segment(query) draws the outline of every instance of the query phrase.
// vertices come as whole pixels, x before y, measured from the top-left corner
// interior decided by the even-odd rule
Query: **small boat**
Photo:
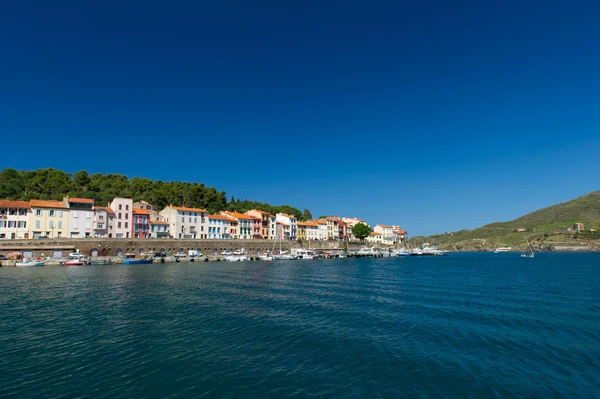
[[[412,252],[407,249],[401,249],[396,252],[396,256],[415,256],[416,254]]]
[[[272,261],[274,257],[269,254],[265,254],[263,255],[259,255],[258,258],[262,261]]]
[[[110,258],[106,260],[99,259],[91,260],[87,263],[90,265],[111,265],[116,263]]]
[[[60,263],[64,266],[82,266],[87,264],[87,262],[79,260],[67,260],[63,262]]]
[[[87,259],[84,254],[76,253],[71,253],[67,259],[65,261],[61,261],[60,264],[64,266],[80,266],[87,265]]]
[[[525,238],[530,249],[530,252],[528,253],[523,253],[522,252],[521,257],[526,258],[533,258],[535,257],[533,249],[526,236]]]
[[[297,258],[294,255],[287,253],[284,251],[284,253],[281,253],[273,255],[273,259],[276,260],[293,260]]]
[[[510,247],[497,247],[494,251],[494,253],[497,253],[508,252],[512,251],[512,248]]]
[[[295,259],[308,259],[310,260],[319,258],[315,251],[302,249],[293,249],[292,251]]]
[[[149,257],[146,257],[142,258],[127,258],[123,259],[123,264],[127,265],[146,264],[152,264],[154,260],[154,259]]]
[[[45,266],[46,261],[42,260],[33,260],[27,259],[29,260],[24,260],[15,264],[18,267],[34,267]]]
[[[224,257],[224,260],[227,261],[231,262],[242,261],[248,261],[249,259],[247,256],[243,255],[230,255],[232,256],[228,256]]]

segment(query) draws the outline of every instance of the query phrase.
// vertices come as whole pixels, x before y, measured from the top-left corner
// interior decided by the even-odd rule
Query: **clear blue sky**
[[[514,218],[530,211],[600,189],[600,3],[592,1],[351,1],[103,1],[6,1],[0,13],[0,168],[33,169],[49,166],[71,172],[82,170],[158,179],[202,182],[237,197],[311,209],[313,215],[356,216],[375,223],[401,224],[412,235],[451,231]]]

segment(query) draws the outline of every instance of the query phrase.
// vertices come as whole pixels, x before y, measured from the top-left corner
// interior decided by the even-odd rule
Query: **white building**
[[[317,225],[317,240],[327,240],[328,238],[328,225],[326,221],[322,219],[316,221]]]
[[[154,220],[150,220],[149,225],[150,223],[150,237],[153,238],[170,238],[169,229],[169,223],[167,222]]]
[[[319,225],[317,222],[313,221],[309,221],[305,223],[306,233],[306,239],[309,240],[317,240],[319,239],[318,230]]]
[[[30,216],[31,210],[29,201],[14,201],[0,200],[0,239],[21,239],[30,238],[27,226]]]
[[[209,219],[208,232],[208,239],[231,239],[231,221],[229,216],[223,215],[211,215],[207,218]]]
[[[281,213],[276,213],[276,221],[280,223],[283,227],[283,239],[296,240],[297,220],[295,216]]]
[[[111,208],[105,207],[96,207],[94,210],[93,233],[94,237],[101,238],[113,238],[115,234],[114,230],[116,214]]]
[[[382,234],[381,235],[381,239],[383,243],[390,244],[390,245],[394,243],[394,237],[395,235],[393,230],[394,230],[393,226],[390,226],[381,224],[377,224],[374,228],[374,232]]]
[[[164,220],[169,223],[169,231],[172,238],[193,239],[206,239],[208,236],[208,232],[209,216],[207,211],[202,209],[197,208],[179,207],[170,205],[159,213]]]
[[[88,238],[94,236],[94,200],[82,198],[71,198],[67,196],[63,198],[63,204],[69,209],[68,230],[67,234],[69,238]]]
[[[275,239],[279,239],[277,229],[277,223],[276,216],[274,215],[269,215],[269,239],[273,240]]]
[[[366,225],[369,226],[365,220],[363,220],[356,218],[346,218],[346,217],[341,220],[346,224],[347,228],[346,227],[347,235],[349,240],[356,240],[356,237],[352,234],[352,229],[356,224],[361,223]]]
[[[366,239],[367,242],[376,243],[383,243],[382,234],[378,232],[371,232],[369,236]]]

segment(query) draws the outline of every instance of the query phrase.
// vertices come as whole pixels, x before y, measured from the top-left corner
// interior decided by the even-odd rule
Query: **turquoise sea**
[[[459,253],[444,257],[363,259],[227,263],[223,262],[116,266],[0,268],[0,398],[313,398],[600,398],[600,254],[540,254],[533,259],[521,259],[518,254],[477,254]]]

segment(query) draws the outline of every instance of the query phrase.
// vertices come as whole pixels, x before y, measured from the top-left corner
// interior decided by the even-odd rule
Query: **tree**
[[[361,241],[368,237],[372,231],[372,230],[368,225],[361,223],[357,223],[357,224],[353,226],[352,231],[353,235]]]
[[[310,211],[308,209],[304,209],[303,214],[304,221],[310,220],[312,219],[312,215]]]

